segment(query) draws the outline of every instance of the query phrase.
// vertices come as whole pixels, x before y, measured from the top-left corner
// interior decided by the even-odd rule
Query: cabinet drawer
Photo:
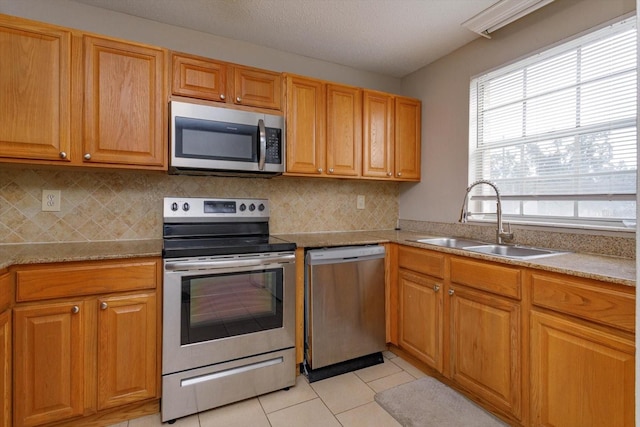
[[[116,292],[123,291],[155,288],[159,280],[161,272],[160,259],[150,258],[102,261],[90,262],[76,262],[20,267],[16,272],[16,301],[20,302],[54,298]]]
[[[532,287],[532,303],[536,305],[579,317],[595,322],[633,332],[635,328],[635,296],[632,291],[626,292],[612,288],[599,282],[586,279],[581,280],[559,275],[532,273],[531,277]]]
[[[517,299],[521,299],[521,272],[520,270],[486,262],[482,262],[459,258],[451,258],[451,282],[498,294]]]
[[[398,252],[398,264],[400,268],[404,268],[439,278],[444,278],[444,255],[436,252],[404,246],[400,246]]]

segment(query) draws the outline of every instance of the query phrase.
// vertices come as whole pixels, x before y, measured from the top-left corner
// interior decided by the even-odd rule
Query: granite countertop
[[[310,248],[387,243],[391,242],[458,255],[463,255],[473,258],[488,260],[516,266],[528,267],[630,286],[636,286],[636,275],[635,260],[631,259],[590,254],[570,253],[530,260],[519,260],[424,244],[412,241],[421,238],[440,237],[417,232],[388,230],[374,231],[305,233],[283,234],[275,235],[281,239],[296,243],[298,247]],[[0,244],[0,269],[19,264],[127,258],[149,256],[161,256],[163,244],[161,239],[123,241],[17,244]]]
[[[411,240],[434,237],[441,237],[418,232],[387,230],[379,231],[341,232],[286,234],[276,236],[282,239],[294,242],[300,247],[312,248],[333,246],[375,244],[391,242],[453,254],[460,255],[517,266],[534,268],[547,271],[560,273],[618,284],[636,287],[636,264],[634,259],[579,253],[567,253],[550,257],[527,260],[511,259],[487,254],[475,253],[458,249],[442,247],[419,243]]]
[[[12,244],[0,244],[0,269],[8,267],[12,265],[54,262],[97,260],[153,256],[161,256],[163,244],[162,239],[150,239],[148,240],[114,241],[96,242],[87,242]]]

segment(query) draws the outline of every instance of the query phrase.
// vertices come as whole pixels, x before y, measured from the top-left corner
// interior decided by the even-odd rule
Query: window
[[[481,179],[491,180],[499,187],[503,201],[503,213],[508,220],[529,223],[562,224],[602,227],[629,227],[636,224],[636,145],[637,61],[635,17],[602,28],[509,65],[476,77],[471,80],[470,105],[470,148],[469,171],[471,182]],[[471,195],[469,218],[479,220],[495,217],[495,195],[489,186],[477,185]]]

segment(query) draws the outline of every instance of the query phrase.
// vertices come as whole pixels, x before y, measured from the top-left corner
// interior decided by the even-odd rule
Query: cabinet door
[[[556,316],[532,311],[531,318],[531,412],[532,425],[572,427],[604,426],[617,427],[634,425],[634,411],[635,351],[634,342],[588,326]]]
[[[399,340],[400,346],[438,371],[442,373],[443,361],[443,353],[442,349],[443,337],[443,313],[442,282],[430,277],[413,273],[409,271],[400,269],[399,274]]]
[[[194,57],[186,55],[172,54],[172,94],[221,102],[226,102],[227,67],[226,64],[203,58]]]
[[[359,88],[329,84],[326,86],[327,100],[326,147],[326,161],[327,173],[331,175],[356,177],[361,175],[362,129],[362,92]]]
[[[3,16],[0,20],[0,109],[0,156],[7,158],[70,161],[71,127],[70,119],[71,93],[71,34],[67,31]]]
[[[286,141],[287,173],[318,175],[324,173],[325,158],[324,154],[325,148],[325,101],[324,86],[321,81],[294,76],[287,76]]]
[[[99,410],[157,396],[157,380],[159,373],[157,366],[156,335],[156,300],[155,293],[142,294],[105,298],[99,299],[98,331],[98,406]]]
[[[363,95],[363,176],[379,178],[394,178],[394,173],[393,169],[394,163],[393,155],[394,133],[393,127],[394,109],[394,102],[392,96],[384,93],[364,90]]]
[[[12,376],[11,343],[11,310],[5,310],[0,316],[0,427],[11,427],[11,404],[12,400],[11,387]]]
[[[481,398],[510,413],[519,418],[521,413],[521,323],[520,306],[516,302],[460,286],[456,284],[449,289],[450,301],[450,358],[452,379]]]
[[[83,413],[84,393],[84,366],[85,362],[84,347],[84,307],[82,302],[69,302],[38,305],[14,309],[14,335],[15,340],[14,355],[14,426],[32,426],[67,419]]]
[[[239,105],[281,110],[282,76],[278,73],[236,66],[234,68],[234,87],[235,93],[233,98],[233,102]]]
[[[84,70],[85,88],[83,155],[85,164],[108,164],[112,166],[123,165],[148,169],[166,169],[166,153],[165,115],[166,105],[164,93],[165,82],[164,75],[164,51],[160,49],[95,37],[84,36],[84,52],[85,66]]]
[[[395,163],[395,178],[401,180],[420,180],[421,150],[421,105],[420,101],[412,99],[400,97],[396,97],[395,102],[395,135],[394,142],[395,151],[394,155]]]

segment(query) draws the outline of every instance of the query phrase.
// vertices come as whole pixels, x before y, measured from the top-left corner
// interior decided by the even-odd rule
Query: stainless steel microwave
[[[274,115],[185,102],[170,101],[171,124],[170,135],[170,173],[181,174],[246,176],[246,175],[267,177],[282,174],[285,168],[285,145],[284,116]]]

